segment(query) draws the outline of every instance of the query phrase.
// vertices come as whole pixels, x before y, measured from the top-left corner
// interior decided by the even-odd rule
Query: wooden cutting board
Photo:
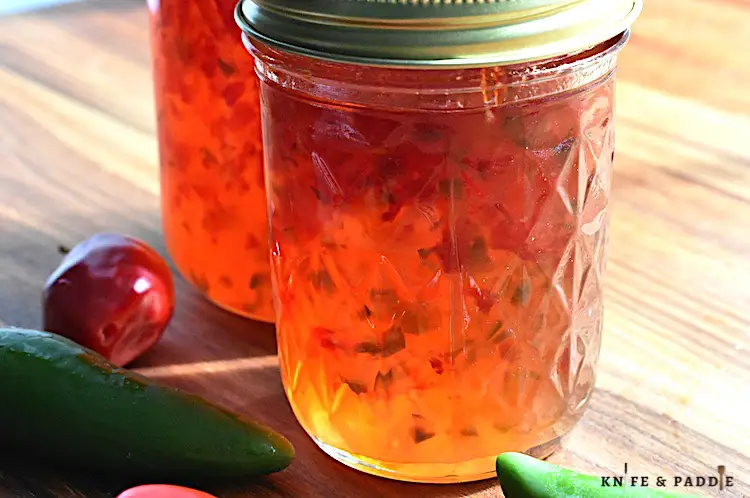
[[[603,475],[621,475],[627,462],[629,475],[667,476],[714,475],[720,464],[735,478],[735,487],[726,490],[694,489],[706,496],[750,496],[750,152],[750,3],[746,0],[650,0],[621,59],[617,128],[618,154],[612,204],[611,248],[606,280],[606,322],[598,389],[582,422],[553,461]],[[158,176],[145,3],[141,1],[99,0],[0,18],[0,316],[7,324],[40,327],[40,291],[45,278],[59,261],[58,244],[71,245],[97,231],[120,231],[143,238],[164,253],[159,224]],[[298,427],[284,396],[279,378],[273,327],[234,317],[211,306],[180,280],[177,292],[177,313],[163,341],[137,365],[158,380],[196,392],[237,411],[247,413],[286,434],[298,449],[298,458],[288,470],[271,477],[213,490],[219,496],[352,497],[407,496],[501,496],[493,481],[463,485],[429,486],[391,482],[353,471],[323,455]],[[0,497],[113,497],[125,484],[61,472],[7,455],[0,461]]]

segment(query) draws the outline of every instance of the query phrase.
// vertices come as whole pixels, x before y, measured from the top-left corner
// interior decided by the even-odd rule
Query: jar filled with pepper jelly
[[[236,14],[261,80],[261,97],[279,350],[284,388],[299,422],[323,450],[341,462],[369,473],[402,480],[429,482],[460,482],[494,476],[494,458],[503,451],[519,451],[546,458],[581,417],[594,385],[602,328],[602,283],[608,231],[608,208],[614,152],[613,117],[616,58],[642,5],[639,0],[539,0],[491,1],[243,0]]]
[[[239,39],[241,33],[234,20],[235,0],[149,0],[161,170],[162,212],[164,234],[169,251],[177,267],[189,282],[215,303],[231,311],[265,321],[273,321],[272,294],[269,273],[268,236],[268,220],[262,161],[262,144],[257,79],[252,62]]]

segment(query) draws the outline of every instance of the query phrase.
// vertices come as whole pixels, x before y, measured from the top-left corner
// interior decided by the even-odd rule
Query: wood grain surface
[[[695,489],[701,496],[750,496],[750,72],[750,3],[746,0],[649,0],[622,57],[618,90],[617,156],[612,205],[611,247],[606,279],[605,330],[597,391],[584,418],[553,460],[581,470],[607,475],[622,474],[624,462],[633,476],[715,475],[717,466],[724,465],[737,484],[726,490]],[[145,4],[141,1],[98,0],[0,18],[0,320],[17,326],[40,327],[40,291],[45,278],[59,262],[58,244],[71,245],[97,231],[118,231],[141,237],[165,253],[160,233],[157,162]],[[492,481],[464,485],[430,486],[391,482],[352,471],[320,453],[295,422],[280,385],[273,328],[234,317],[209,305],[180,280],[176,315],[164,340],[137,365],[159,380],[203,395],[234,410],[247,413],[286,434],[297,448],[299,457],[288,470],[268,478],[210,489],[220,497],[271,497],[502,496]],[[112,497],[127,484],[53,469],[7,455],[0,457],[0,497]]]

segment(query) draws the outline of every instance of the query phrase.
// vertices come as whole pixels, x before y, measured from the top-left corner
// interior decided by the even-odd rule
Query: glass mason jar
[[[232,17],[237,0],[149,0],[161,169],[162,209],[163,227],[167,246],[177,267],[188,281],[219,306],[256,319],[274,321],[268,250],[268,218],[263,176],[261,131],[257,81],[252,62],[240,42],[240,32]]]
[[[352,1],[344,23],[330,1],[312,1],[303,8],[296,0],[246,0],[236,11],[261,79],[261,94],[280,363],[286,393],[300,423],[322,449],[341,462],[364,471],[396,479],[429,482],[467,481],[494,476],[494,458],[503,451],[520,451],[546,458],[581,416],[594,385],[602,325],[602,285],[608,224],[608,201],[614,151],[613,119],[616,55],[626,42],[629,26],[641,6],[635,1],[547,1],[548,12],[529,1],[443,5]],[[516,14],[518,30],[477,41],[474,53],[458,35],[454,57],[449,33],[433,39],[425,35],[424,22],[466,16],[467,26],[494,9],[505,15],[507,29]],[[580,20],[581,6],[596,7],[611,27],[592,36],[543,31],[538,40],[559,37],[556,49],[512,37],[528,31],[529,9],[552,24],[561,13]],[[410,39],[407,16],[421,16]],[[604,5],[626,7],[610,19]],[[286,6],[295,24],[284,24]]]

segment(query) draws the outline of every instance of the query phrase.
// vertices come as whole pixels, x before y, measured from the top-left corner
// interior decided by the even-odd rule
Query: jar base
[[[313,437],[314,441],[323,452],[344,465],[369,474],[394,480],[409,482],[431,484],[442,484],[461,483],[493,479],[497,476],[495,467],[496,455],[457,463],[436,464],[400,463],[385,462],[354,454],[327,444]],[[550,441],[529,449],[523,452],[536,458],[543,459],[547,458],[560,449],[564,435]]]
[[[168,243],[167,244],[168,248],[173,265],[182,279],[189,283],[193,291],[195,291],[202,298],[209,302],[213,305],[227,312],[250,320],[273,325],[275,324],[275,319],[271,318],[263,317],[259,315],[253,314],[236,307],[231,306],[213,298],[207,293],[202,291],[190,277],[189,279],[189,274],[183,271],[173,256]]]
[[[225,304],[210,297],[208,294],[198,291],[200,296],[215,306],[227,312],[250,320],[273,325],[275,321],[272,319],[267,319],[262,317]]]

